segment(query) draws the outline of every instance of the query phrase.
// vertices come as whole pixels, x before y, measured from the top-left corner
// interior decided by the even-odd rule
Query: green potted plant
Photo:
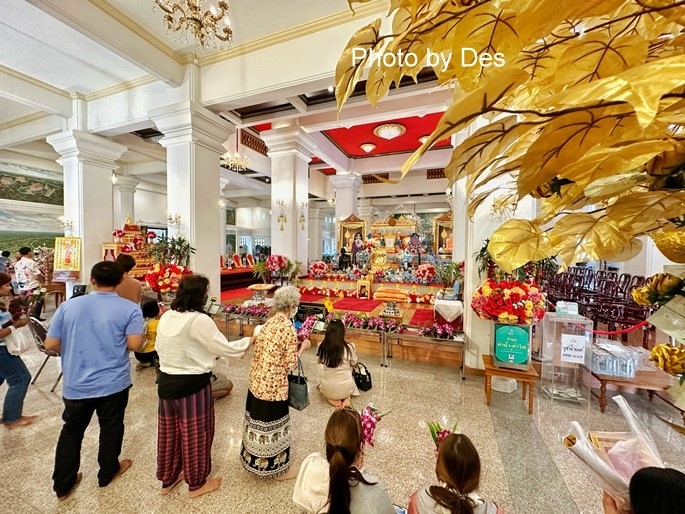
[[[190,243],[181,235],[177,235],[169,239],[167,236],[159,236],[156,244],[148,244],[148,253],[154,261],[160,264],[174,264],[187,267],[189,264],[191,254],[195,254],[195,248],[191,247]]]

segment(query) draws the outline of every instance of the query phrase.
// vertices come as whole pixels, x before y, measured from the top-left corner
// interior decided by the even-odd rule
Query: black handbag
[[[371,375],[367,367],[363,363],[359,362],[353,367],[352,374],[355,382],[359,390],[364,391],[369,391],[372,387],[372,380]]]
[[[307,407],[310,404],[307,380],[304,374],[301,360],[298,358],[297,374],[291,373],[288,374],[289,390],[288,399],[290,407],[300,411]]]

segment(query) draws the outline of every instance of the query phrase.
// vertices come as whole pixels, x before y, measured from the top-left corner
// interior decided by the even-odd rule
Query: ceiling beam
[[[399,170],[407,159],[410,157],[411,153],[405,153],[393,155],[384,155],[376,157],[370,157],[358,159],[353,159],[349,171],[362,175],[376,173],[395,172]],[[439,148],[441,149],[430,150],[423,155],[412,169],[442,168],[448,164],[454,150],[453,148]]]
[[[139,153],[156,160],[166,162],[166,149],[157,143],[148,142],[134,134],[127,133],[113,137],[112,140],[125,146],[130,150]]]
[[[5,98],[50,114],[55,114],[67,118],[72,117],[72,101],[68,93],[28,76],[6,67],[0,65],[0,97]]]
[[[316,146],[314,153],[328,165],[327,167],[331,167],[339,171],[349,171],[352,164],[351,159],[349,158],[340,150],[324,135],[318,132],[314,133],[309,133],[307,136]]]
[[[172,86],[180,86],[184,78],[184,68],[178,57],[170,49],[166,51],[153,43],[153,36],[134,25],[130,26],[139,30],[134,30],[115,17],[110,15],[104,8],[109,6],[104,2],[99,2],[102,6],[96,6],[93,1],[71,0],[26,0],[31,4],[56,19],[89,38],[143,70]],[[113,15],[117,10],[111,10]]]
[[[222,167],[220,171],[221,177],[228,180],[228,185],[226,189],[229,193],[230,196],[231,187],[244,188],[252,190],[254,195],[256,194],[271,195],[271,185],[248,177],[232,171],[227,170]]]
[[[123,168],[127,176],[137,176],[155,174],[162,174],[166,175],[167,171],[167,167],[166,162],[156,161],[151,162],[132,164],[125,164]]]
[[[0,149],[7,148],[45,138],[50,135],[66,130],[66,120],[58,115],[51,114],[38,117],[30,116],[16,120],[11,124],[5,124],[0,130]]]

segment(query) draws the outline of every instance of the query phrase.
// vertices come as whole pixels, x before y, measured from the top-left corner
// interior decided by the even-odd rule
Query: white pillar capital
[[[358,206],[357,201],[362,181],[361,177],[352,173],[329,176],[328,178],[335,189],[335,205],[336,217],[338,221],[346,218],[353,214],[358,216]]]
[[[328,177],[329,180],[332,184],[335,189],[342,188],[350,188],[354,190],[357,195],[362,184],[362,180],[360,176],[352,173],[348,173],[346,174],[342,174],[332,175]]]
[[[297,154],[302,159],[309,163],[312,155],[317,146],[303,129],[296,125],[292,125],[266,131],[260,133],[260,138],[266,143],[268,150],[267,154],[272,160],[276,156]]]
[[[72,160],[107,169],[111,172],[119,168],[115,161],[121,157],[128,149],[124,146],[101,136],[78,130],[71,130],[49,136],[45,140],[61,155],[56,161],[64,166],[67,161]]]
[[[116,178],[116,187],[120,193],[135,193],[136,189],[140,182],[137,178],[133,177],[119,175]]]
[[[159,142],[165,148],[181,144],[194,143],[212,150],[220,155],[226,152],[223,144],[234,131],[233,125],[194,101],[185,101],[181,103],[150,111],[149,116],[164,136]]]

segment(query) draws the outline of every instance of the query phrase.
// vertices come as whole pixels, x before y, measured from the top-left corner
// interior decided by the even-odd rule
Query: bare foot
[[[110,483],[115,480],[122,475],[130,468],[132,464],[132,460],[130,459],[124,459],[120,461],[120,467],[119,471],[115,474]]]
[[[35,422],[38,416],[22,416],[16,420],[4,424],[6,428],[11,429],[27,426]]]
[[[161,493],[162,495],[166,495],[170,493],[175,487],[177,485],[182,481],[184,480],[184,475],[182,471],[177,478],[170,486],[162,488]]]
[[[74,491],[82,479],[82,473],[78,472],[77,475],[75,483],[67,493],[61,496],[57,496],[58,500],[60,501],[64,501],[69,498],[69,497]]]
[[[291,466],[286,473],[275,478],[275,480],[280,481],[284,481],[296,479],[298,474],[299,474],[299,466]]]
[[[189,495],[190,499],[198,497],[216,490],[220,488],[222,481],[222,477],[212,477],[207,479],[206,483],[199,489],[194,491],[189,491]]]
[[[328,402],[333,406],[337,408],[339,408],[341,407],[343,402],[341,400],[337,400],[327,399]]]

